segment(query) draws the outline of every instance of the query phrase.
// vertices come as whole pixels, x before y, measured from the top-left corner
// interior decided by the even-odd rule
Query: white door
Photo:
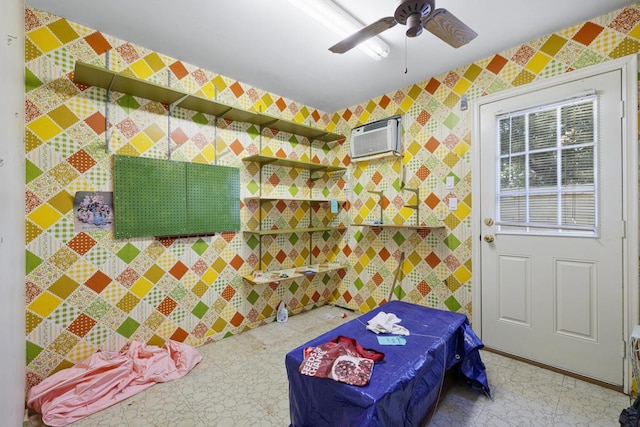
[[[622,79],[622,70],[615,70],[500,100],[480,106],[480,191],[481,228],[481,269],[482,339],[487,347],[615,385],[623,385],[623,236]]]

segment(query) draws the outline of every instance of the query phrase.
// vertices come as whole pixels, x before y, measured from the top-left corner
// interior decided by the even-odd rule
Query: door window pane
[[[500,180],[500,187],[502,191],[511,190],[521,190],[525,188],[525,176],[526,172],[525,165],[525,155],[519,155],[501,159]]]
[[[562,145],[570,145],[586,143],[590,143],[594,141],[593,103],[589,102],[573,105],[563,106],[561,115]]]
[[[594,157],[593,146],[585,147],[573,149],[567,149],[562,151],[562,186],[581,185],[590,185],[594,184]]]
[[[557,114],[555,109],[550,110],[531,113],[528,118],[529,120],[529,150],[535,150],[545,148],[555,147],[557,140]]]
[[[590,226],[593,225],[593,219],[595,215],[594,208],[595,204],[594,195],[592,192],[584,192],[582,193],[570,193],[562,195],[562,220],[564,225]]]
[[[527,211],[526,206],[526,196],[522,195],[520,196],[503,196],[500,200],[500,217],[502,221],[509,222],[526,222],[526,215]]]
[[[522,153],[525,149],[525,135],[526,131],[525,126],[525,116],[516,116],[514,117],[508,117],[499,121],[500,142],[501,154],[511,154]]]
[[[510,230],[559,233],[570,231],[594,234],[596,230],[597,206],[596,168],[597,164],[596,139],[596,94],[497,116],[499,154],[497,163],[499,183],[496,203],[500,221]]]
[[[529,205],[530,213],[529,222],[533,223],[548,224],[557,224],[557,214],[558,198],[557,194],[533,194],[529,196]]]
[[[550,152],[532,153],[529,157],[529,183],[530,187],[546,188],[557,187],[558,182],[557,175],[557,170],[558,166],[557,161],[557,151],[552,151]]]

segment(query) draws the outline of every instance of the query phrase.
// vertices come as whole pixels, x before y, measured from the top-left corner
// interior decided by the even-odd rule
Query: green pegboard
[[[186,196],[185,192],[186,182],[185,168],[183,163],[164,160],[125,156],[114,156],[114,172],[115,178],[114,189],[115,237],[120,238],[147,236],[161,236],[181,234],[186,233]]]
[[[226,231],[236,231],[240,230],[239,169],[230,167],[179,162],[167,160],[125,156],[114,156],[114,188],[115,238],[123,238],[149,236],[166,236],[204,234]]]
[[[240,177],[238,168],[223,166],[215,166],[193,163],[187,163],[187,229],[189,234],[202,234],[212,232],[235,231],[240,230]]]

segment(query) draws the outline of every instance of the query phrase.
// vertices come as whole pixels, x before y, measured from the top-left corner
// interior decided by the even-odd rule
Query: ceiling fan
[[[345,53],[359,44],[398,24],[406,25],[408,27],[406,33],[407,37],[415,37],[421,34],[424,28],[454,48],[458,48],[468,43],[476,37],[477,33],[444,8],[435,9],[435,0],[400,0],[397,6],[393,16],[382,18],[358,31],[328,49],[333,53]]]

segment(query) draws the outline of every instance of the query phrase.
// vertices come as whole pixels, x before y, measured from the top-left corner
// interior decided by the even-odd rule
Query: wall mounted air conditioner
[[[381,155],[385,154],[392,155],[401,155],[401,116],[398,115],[374,122],[370,123],[354,128],[351,133],[350,149],[351,159],[356,160],[375,155]]]

